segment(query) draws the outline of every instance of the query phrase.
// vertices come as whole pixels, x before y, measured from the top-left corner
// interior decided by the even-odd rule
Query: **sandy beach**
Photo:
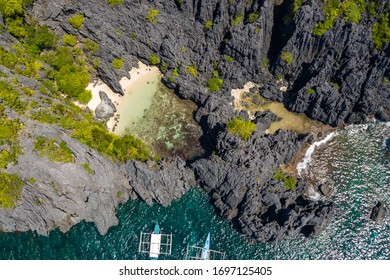
[[[231,94],[234,98],[234,104],[231,104],[237,109],[241,108],[240,107],[240,102],[242,98],[243,93],[249,92],[252,88],[256,86],[256,84],[252,82],[247,82],[242,89],[233,89],[231,90]]]
[[[126,96],[133,93],[131,92],[138,88],[140,83],[150,79],[151,80],[155,77],[161,74],[157,66],[150,66],[146,65],[141,62],[138,62],[138,68],[134,67],[129,71],[130,79],[123,77],[119,82]],[[121,95],[114,92],[103,82],[100,80],[98,80],[93,82],[88,85],[87,90],[91,90],[92,94],[92,98],[87,106],[90,110],[94,111],[101,101],[99,94],[100,91],[104,91],[115,105],[117,109],[122,106],[124,101],[126,100],[125,96],[121,96]],[[116,113],[107,123],[108,130],[112,132],[116,122],[115,119],[118,117]]]

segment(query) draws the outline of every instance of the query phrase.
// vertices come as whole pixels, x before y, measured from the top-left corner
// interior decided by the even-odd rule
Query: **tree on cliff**
[[[1,14],[5,17],[10,17],[24,13],[23,12],[23,1],[21,0],[0,0],[0,10]]]

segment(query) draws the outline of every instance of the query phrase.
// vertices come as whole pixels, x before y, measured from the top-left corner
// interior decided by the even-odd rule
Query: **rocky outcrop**
[[[98,120],[106,120],[114,116],[115,111],[116,113],[116,108],[114,104],[109,98],[105,92],[101,91],[100,90],[99,94],[101,101],[101,103],[96,107],[95,111],[95,115]]]
[[[283,76],[289,82],[289,90],[284,100],[285,105],[291,110],[298,112],[303,112],[310,117],[332,125],[337,126],[344,122],[360,123],[365,121],[366,116],[373,115],[384,120],[390,120],[390,88],[385,82],[390,61],[388,54],[388,45],[384,46],[383,51],[374,48],[371,29],[374,22],[364,14],[360,24],[352,24],[345,21],[341,17],[337,17],[332,28],[327,31],[321,36],[313,35],[313,29],[316,24],[324,19],[321,0],[304,1],[291,21],[284,26],[284,44],[278,55],[284,52],[289,53],[293,58],[291,62],[284,61],[280,56],[275,59],[275,63],[271,67],[274,74]]]
[[[32,230],[44,235],[57,228],[64,232],[74,225],[81,221],[94,222],[99,232],[104,235],[111,226],[118,224],[118,220],[115,214],[118,204],[127,200],[134,195],[132,189],[124,175],[126,170],[121,166],[104,157],[72,138],[62,129],[45,125],[38,125],[26,120],[27,127],[20,139],[24,154],[20,155],[17,164],[8,168],[8,173],[17,173],[26,183],[19,202],[14,209],[0,209],[0,231],[25,231]],[[74,155],[74,162],[68,163],[52,162],[45,157],[41,158],[34,151],[34,141],[37,136],[49,138],[60,139],[65,142]],[[88,166],[93,173],[88,172],[83,164]]]
[[[200,184],[210,196],[223,217],[232,222],[243,232],[248,236],[265,241],[276,241],[287,235],[302,233],[308,236],[317,234],[322,230],[329,220],[332,214],[333,207],[331,203],[325,203],[320,200],[312,201],[304,197],[305,190],[309,187],[302,182],[293,190],[287,190],[283,183],[273,179],[274,170],[281,164],[289,162],[298,149],[307,139],[290,132],[280,130],[273,135],[268,135],[259,129],[254,134],[248,142],[242,140],[225,132],[220,133],[217,146],[217,153],[209,159],[202,159],[195,162],[192,166]],[[261,121],[270,122],[274,116],[269,113],[258,115],[258,127],[268,128]]]
[[[126,174],[130,184],[135,192],[141,199],[150,204],[156,202],[164,206],[169,206],[172,200],[179,198],[188,191],[191,186],[195,186],[196,184],[193,172],[188,168],[183,160],[179,158],[167,158],[157,163],[149,161],[150,162],[144,163],[133,161],[126,162]]]
[[[370,219],[376,222],[381,222],[385,217],[387,213],[387,208],[384,202],[379,201],[373,208],[370,217]]]

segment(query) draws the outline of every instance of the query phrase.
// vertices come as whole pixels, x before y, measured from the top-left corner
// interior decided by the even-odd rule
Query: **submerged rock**
[[[318,188],[323,195],[329,198],[332,194],[334,190],[334,182],[329,179],[326,180],[321,182],[320,183],[318,187]]]
[[[385,217],[387,213],[387,207],[384,203],[384,202],[379,201],[373,208],[370,217],[370,219],[376,222],[381,222]]]

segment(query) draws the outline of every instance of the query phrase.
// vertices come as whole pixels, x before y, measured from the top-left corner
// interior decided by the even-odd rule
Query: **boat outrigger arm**
[[[187,259],[206,260],[223,260],[225,257],[225,253],[219,251],[213,250],[210,249],[211,237],[210,233],[208,233],[206,240],[203,247],[193,246],[188,246],[187,249]]]
[[[170,255],[172,246],[172,234],[162,234],[160,230],[159,226],[156,222],[153,233],[145,233],[141,232],[140,238],[139,251],[141,253],[148,253],[151,260],[157,260],[160,254]]]

